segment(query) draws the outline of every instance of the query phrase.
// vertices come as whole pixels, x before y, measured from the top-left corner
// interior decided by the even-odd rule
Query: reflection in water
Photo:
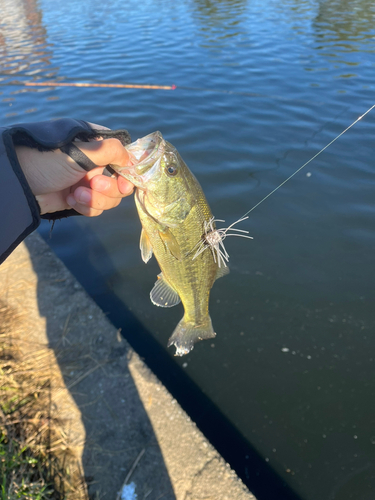
[[[210,0],[194,0],[192,3],[193,11],[192,15],[194,19],[201,27],[201,34],[211,42],[212,42],[236,36],[244,32],[243,26],[241,26],[247,6],[247,0],[220,0],[216,1]]]
[[[36,0],[0,0],[0,11],[2,14],[0,24],[0,81],[4,81],[4,75],[42,75],[45,77],[52,77],[56,74],[56,70],[51,71],[50,60],[52,56],[52,52],[47,48],[46,37],[46,30],[42,23],[42,13],[39,8]]]
[[[364,54],[373,54],[375,50],[374,44],[375,28],[375,4],[370,0],[334,0],[330,1],[320,0],[314,4],[308,0],[303,1],[297,0],[283,0],[283,9],[288,6],[290,10],[287,21],[294,23],[292,29],[297,35],[296,41],[304,48],[300,56],[300,61],[306,71],[319,73],[333,70],[334,78],[351,79],[360,77],[364,67],[375,63],[362,55]],[[322,76],[314,82],[310,82],[312,86],[319,87],[323,84],[324,77]],[[333,81],[331,73],[328,78],[332,87]],[[348,71],[348,67],[354,67],[355,71]],[[280,11],[280,16],[285,16],[285,12]]]
[[[318,40],[324,44],[323,48],[333,42],[333,46],[340,47],[342,52],[348,51],[351,52],[361,50],[361,52],[375,52],[374,45],[375,23],[375,3],[371,0],[336,0],[332,1],[320,0],[317,15],[313,23],[313,26],[316,32]],[[368,43],[367,51],[364,47],[363,43]],[[348,44],[342,44],[337,42],[351,42]],[[361,47],[355,46],[361,41]]]

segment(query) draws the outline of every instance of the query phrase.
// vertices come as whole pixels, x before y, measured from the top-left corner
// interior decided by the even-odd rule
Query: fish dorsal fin
[[[147,234],[143,228],[142,228],[140,240],[140,247],[142,260],[146,263],[149,261],[152,256],[153,252],[153,251],[150,240]]]
[[[162,307],[172,307],[180,303],[180,298],[178,294],[167,282],[164,278],[162,273],[160,273],[156,282],[150,294],[150,298],[153,304]]]
[[[225,266],[223,267],[218,267],[215,279],[216,280],[229,274],[230,270],[229,271],[229,267]]]
[[[165,228],[167,229],[159,230],[160,239],[161,238],[165,246],[170,252],[177,260],[181,260],[181,252],[177,241],[173,234],[171,232],[169,228]]]

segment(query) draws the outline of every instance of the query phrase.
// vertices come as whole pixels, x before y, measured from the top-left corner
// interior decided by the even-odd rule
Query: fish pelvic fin
[[[206,339],[214,338],[216,334],[213,329],[211,320],[208,315],[205,322],[198,325],[194,323],[186,321],[184,316],[178,324],[168,342],[168,347],[174,345],[176,348],[175,356],[182,356],[189,353],[194,348],[194,344],[198,341]]]
[[[142,228],[140,240],[140,247],[142,260],[146,263],[149,261],[152,256],[153,252],[152,246],[149,238],[147,234],[143,228]]]

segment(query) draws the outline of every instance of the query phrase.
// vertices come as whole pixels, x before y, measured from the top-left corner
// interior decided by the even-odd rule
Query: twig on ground
[[[121,492],[130,479],[146,450],[144,447],[138,455],[128,473],[120,489],[116,498],[116,500],[121,500]]]

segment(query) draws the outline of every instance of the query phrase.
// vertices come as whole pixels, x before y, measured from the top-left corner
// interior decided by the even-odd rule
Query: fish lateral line
[[[243,220],[256,208],[272,195],[290,180],[298,173],[316,158],[329,147],[344,134],[356,124],[365,116],[375,108],[375,103],[364,113],[360,116],[344,130],[306,162],[288,177],[280,184],[269,193],[248,211],[245,213],[239,221]]]

